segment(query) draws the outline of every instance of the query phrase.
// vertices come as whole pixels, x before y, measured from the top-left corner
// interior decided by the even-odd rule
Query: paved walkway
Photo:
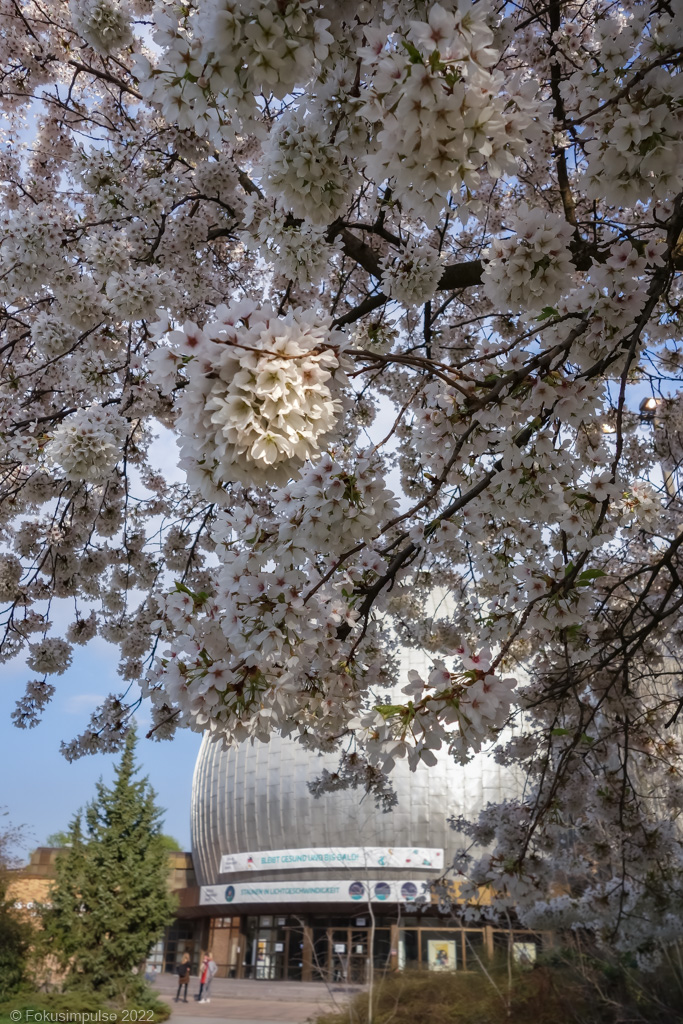
[[[214,979],[211,989],[211,1003],[201,1005],[193,998],[198,990],[198,980],[193,977],[190,982],[188,1004],[173,1002],[178,985],[172,975],[161,975],[154,984],[162,999],[172,1007],[171,1023],[176,1024],[201,1024],[206,1021],[212,1024],[218,1019],[235,1024],[304,1024],[315,1019],[318,1014],[344,1008],[349,997],[354,995],[360,989],[335,986],[330,989],[322,983],[278,982],[244,980]]]

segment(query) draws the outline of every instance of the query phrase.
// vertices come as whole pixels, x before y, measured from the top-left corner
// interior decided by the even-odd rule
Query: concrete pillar
[[[242,917],[239,920],[239,930],[238,941],[239,951],[237,957],[237,965],[236,978],[240,979],[245,977],[245,962],[247,950],[246,918]]]
[[[313,980],[312,972],[313,960],[313,934],[312,929],[309,925],[305,924],[303,930],[302,981],[309,982]]]
[[[392,972],[398,971],[399,929],[398,925],[392,922],[390,932],[390,958],[389,965]]]

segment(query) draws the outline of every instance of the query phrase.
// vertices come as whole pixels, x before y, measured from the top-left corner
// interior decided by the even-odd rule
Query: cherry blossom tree
[[[32,676],[14,714],[18,727],[34,727],[78,646],[98,635],[120,648],[121,691],[106,698],[83,735],[63,745],[66,757],[120,748],[139,700],[151,700],[157,740],[185,726],[227,743],[281,732],[313,748],[340,751],[340,771],[317,786],[361,785],[390,803],[389,773],[397,758],[436,764],[438,750],[464,761],[485,745],[527,777],[523,795],[458,826],[490,852],[458,863],[473,886],[490,883],[531,922],[585,925],[649,963],[680,930],[683,913],[681,674],[683,512],[678,485],[683,416],[679,395],[683,193],[683,13],[680,0],[570,2],[246,0],[2,0],[2,140],[0,453],[2,658],[24,656]],[[402,675],[398,653],[407,646],[428,652],[430,672]],[[156,453],[178,441],[179,483],[163,472]],[[58,606],[73,610],[64,636],[51,624]]]

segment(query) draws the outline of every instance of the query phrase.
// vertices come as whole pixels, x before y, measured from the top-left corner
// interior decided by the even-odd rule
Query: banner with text
[[[200,905],[250,904],[321,903],[371,902],[376,903],[413,903],[425,895],[424,888],[425,883],[421,881],[352,881],[348,879],[340,880],[300,881],[288,883],[248,882],[225,885],[202,886],[200,890]],[[427,893],[427,903],[431,899]]]
[[[307,867],[386,868],[425,869],[441,871],[443,867],[444,853],[443,849],[401,847],[397,848],[363,847],[341,848],[308,848],[228,854],[221,856],[220,874],[245,871],[286,870]]]

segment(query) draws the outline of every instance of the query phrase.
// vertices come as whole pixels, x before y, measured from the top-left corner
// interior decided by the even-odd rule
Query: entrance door
[[[285,929],[277,930],[260,930],[254,941],[253,958],[255,969],[254,977],[258,980],[283,980],[286,976],[287,954],[287,937]]]
[[[354,929],[350,932],[349,955],[349,983],[354,984],[365,984],[367,980],[369,947],[369,931],[365,929]]]
[[[350,953],[349,946],[350,931],[348,928],[329,930],[331,977],[332,982],[341,983],[347,983],[349,979]]]
[[[287,980],[294,981],[301,981],[303,976],[304,946],[304,933],[303,926],[299,925],[286,928],[287,936],[287,942],[286,946],[287,956]]]
[[[323,964],[327,962],[327,978],[329,982],[356,985],[367,984],[369,976],[369,966],[371,957],[375,970],[385,971],[390,967],[391,951],[391,930],[385,927],[375,929],[373,948],[371,948],[372,929],[368,928],[341,927],[327,929],[327,956],[323,955],[324,942],[322,929],[313,929],[314,953],[314,979],[324,977]]]
[[[374,939],[374,951],[370,947],[371,928],[342,927],[325,929],[313,927],[312,932],[312,980],[323,980],[333,984],[365,985],[369,976],[369,962],[372,955],[375,969],[384,971],[388,968],[391,954],[390,929],[385,927],[376,929]]]
[[[271,951],[270,932],[261,931],[254,940],[254,947],[252,957],[254,968],[254,977],[259,980],[271,980]]]
[[[312,930],[312,979],[327,982],[329,978],[329,938],[327,929],[322,927],[314,927]]]
[[[330,978],[331,982],[359,985],[365,984],[368,976],[369,945],[370,930],[366,928],[349,928],[329,929],[328,934],[329,948]]]

